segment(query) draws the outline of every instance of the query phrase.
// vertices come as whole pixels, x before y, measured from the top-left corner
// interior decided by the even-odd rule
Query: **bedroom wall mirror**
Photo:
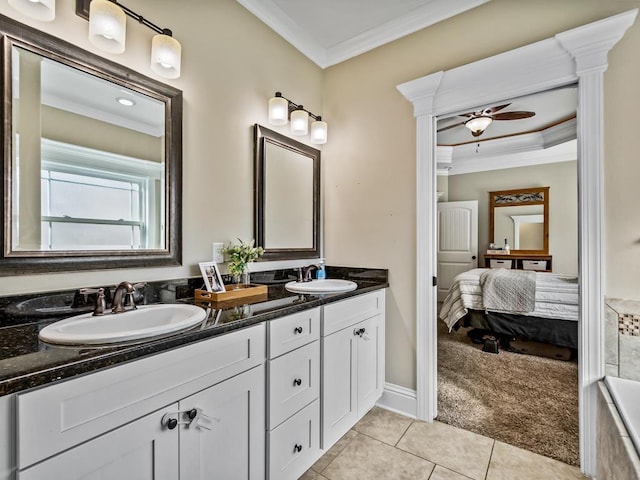
[[[501,246],[507,238],[512,253],[540,254],[548,255],[549,215],[549,187],[535,187],[523,189],[507,190],[489,192],[490,232],[490,242]]]
[[[3,45],[4,110],[3,114],[4,176],[3,188],[4,208],[0,274],[5,275],[59,271],[170,265],[179,265],[181,260],[181,216],[182,94],[179,90],[82,50],[70,44],[4,17],[0,17],[0,33]]]
[[[264,259],[274,260],[312,258],[320,258],[320,151],[257,124],[254,127],[254,180],[255,184],[254,221],[254,232],[256,244],[265,248]]]

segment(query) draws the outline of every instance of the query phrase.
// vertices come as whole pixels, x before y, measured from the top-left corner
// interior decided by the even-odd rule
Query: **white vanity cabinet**
[[[157,479],[264,478],[265,426],[265,326],[261,324],[78,378],[16,395],[18,480],[98,478],[120,480],[124,478]]]
[[[336,442],[361,418],[373,407],[382,394],[384,386],[385,304],[384,289],[375,292],[354,297],[325,306],[322,325],[322,420],[323,424],[322,437],[322,448],[326,450]]]
[[[267,471],[271,480],[298,479],[321,455],[319,446],[320,440],[320,323],[321,309],[319,307],[270,321],[268,325],[268,354],[267,369],[268,373],[267,414]]]

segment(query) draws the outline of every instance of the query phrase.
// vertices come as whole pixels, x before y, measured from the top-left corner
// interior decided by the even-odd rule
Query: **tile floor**
[[[439,422],[426,423],[375,407],[304,474],[300,480],[399,480],[403,479],[438,480],[536,480],[542,479],[557,480],[585,479],[577,468],[492,439]]]

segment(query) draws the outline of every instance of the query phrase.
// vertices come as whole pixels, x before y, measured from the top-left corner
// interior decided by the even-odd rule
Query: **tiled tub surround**
[[[605,375],[640,381],[640,301],[635,300],[607,298],[605,309]]]
[[[597,480],[640,479],[640,461],[637,449],[616,405],[625,410],[627,415],[639,417],[638,399],[640,395],[640,383],[614,377],[608,377],[603,381],[599,382],[598,408],[597,459]],[[633,429],[633,419],[627,418],[629,425]],[[640,418],[635,418],[636,424],[640,422]],[[636,440],[640,432],[635,432]],[[611,385],[611,393],[607,385]]]
[[[219,304],[217,309],[211,309],[208,317],[202,324],[190,330],[164,337],[136,343],[84,348],[47,345],[38,339],[38,332],[45,326],[62,318],[48,318],[29,316],[15,316],[9,306],[29,298],[64,293],[73,295],[74,291],[45,293],[0,298],[0,397],[27,389],[133,360],[182,346],[272,319],[376,290],[388,287],[387,270],[340,267],[327,267],[327,278],[341,278],[355,281],[359,288],[350,292],[317,295],[295,294],[285,290],[284,285],[294,272],[261,273],[257,275],[262,283],[270,282],[267,300],[247,305],[229,305]],[[202,278],[193,278],[168,281],[148,282],[144,290],[144,296],[138,299],[138,304],[193,302],[193,290],[202,286]]]

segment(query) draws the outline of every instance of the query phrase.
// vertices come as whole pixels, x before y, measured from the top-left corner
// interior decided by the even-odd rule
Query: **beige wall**
[[[438,71],[448,69],[550,37],[557,33],[640,6],[640,1],[570,0],[493,0],[487,4],[328,69],[325,74],[323,115],[331,122],[331,138],[325,149],[325,252],[329,263],[376,265],[389,268],[391,286],[388,298],[387,336],[387,382],[415,389],[415,163],[416,137],[412,106],[396,89],[396,85]],[[640,20],[636,22],[609,56],[609,68],[605,75],[605,197],[606,293],[612,296],[639,298],[640,278],[637,273],[640,267],[640,191],[636,186],[640,173],[636,152],[640,151],[640,137],[634,130],[634,119],[640,107],[640,64],[636,58],[640,42]]]
[[[564,162],[560,163],[515,168],[460,175],[449,176],[449,201],[478,200],[478,246],[480,254],[488,248],[489,240],[489,191],[549,186],[549,254],[553,256],[553,271],[557,273],[577,275],[578,270],[577,241],[577,181],[576,162]],[[502,243],[503,239],[495,239],[496,243]]]
[[[321,112],[323,71],[233,0],[190,0],[186,7],[172,0],[128,0],[125,5],[157,24],[171,28],[183,47],[182,74],[178,80],[158,79],[182,90],[184,95],[183,182],[183,267],[107,270],[96,272],[0,277],[0,295],[115,283],[124,280],[137,281],[198,275],[197,262],[211,260],[212,241],[228,242],[240,238],[250,240],[253,236],[253,123],[267,124],[267,100],[278,90],[315,112]],[[0,13],[44,31],[157,79],[148,67],[152,31],[128,19],[126,53],[112,56],[99,51],[87,41],[88,22],[75,15],[75,0],[57,0],[55,21],[47,23],[32,21],[14,10],[5,2],[0,2]]]

